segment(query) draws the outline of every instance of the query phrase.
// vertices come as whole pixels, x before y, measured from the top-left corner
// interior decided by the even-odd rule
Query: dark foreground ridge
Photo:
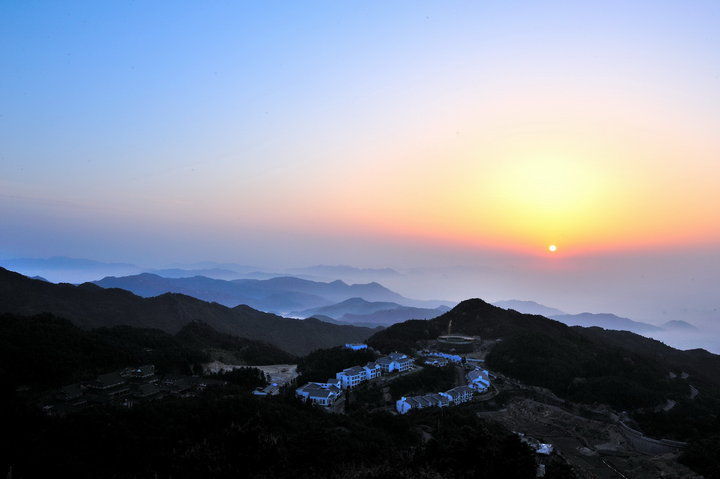
[[[657,341],[630,332],[567,326],[557,321],[540,316],[523,314],[491,305],[478,298],[462,302],[446,314],[427,321],[409,321],[391,326],[375,334],[368,340],[368,344],[383,351],[392,350],[409,351],[448,332],[479,337],[494,342],[486,358],[486,363],[489,368],[530,385],[546,388],[566,400],[592,405],[605,404],[628,414],[628,419],[647,435],[690,442],[685,458],[689,464],[708,463],[707,453],[719,458],[720,445],[720,356],[701,350],[680,351]],[[706,474],[714,470],[708,477],[718,477],[719,463],[697,466]]]
[[[123,325],[158,329],[174,335],[190,322],[199,321],[207,324],[217,331],[241,337],[268,342],[292,354],[306,354],[312,350],[352,342],[363,341],[373,333],[373,329],[335,325],[315,320],[303,321],[281,317],[273,314],[261,312],[243,305],[232,308],[199,300],[182,294],[165,294],[149,298],[143,298],[127,291],[119,289],[105,289],[90,283],[77,286],[66,284],[54,284],[28,278],[0,267],[0,312],[27,315],[51,313],[64,318],[85,329]]]

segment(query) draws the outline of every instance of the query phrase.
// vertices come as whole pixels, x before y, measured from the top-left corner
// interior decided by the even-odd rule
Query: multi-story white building
[[[351,388],[355,387],[368,379],[367,372],[364,367],[359,366],[355,366],[350,368],[344,369],[343,371],[336,374],[336,378],[340,380],[343,388]]]
[[[380,365],[381,369],[385,373],[397,371],[406,371],[412,368],[413,360],[412,358],[402,353],[394,352],[387,356],[379,358],[376,362]]]
[[[363,367],[366,372],[367,380],[374,379],[382,375],[382,369],[380,365],[375,362],[369,362]]]

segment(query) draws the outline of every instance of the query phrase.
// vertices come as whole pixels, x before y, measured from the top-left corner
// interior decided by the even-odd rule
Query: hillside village
[[[399,374],[411,371],[417,367],[414,358],[403,353],[394,352],[361,366],[353,366],[336,373],[335,378],[330,378],[324,382],[310,382],[297,388],[295,392],[296,396],[306,401],[334,412],[342,412],[346,392],[362,384],[376,379],[384,375]],[[477,366],[472,366],[465,376],[466,384],[452,388],[446,391],[415,396],[403,397],[396,401],[395,411],[400,414],[405,414],[414,409],[423,409],[429,407],[442,407],[458,405],[471,400],[476,393],[487,391],[490,385],[489,372]],[[440,352],[426,351],[424,361],[425,366],[434,366],[445,365],[450,361],[460,364],[466,361],[463,357]],[[345,344],[346,348],[356,350],[367,349],[367,344]]]

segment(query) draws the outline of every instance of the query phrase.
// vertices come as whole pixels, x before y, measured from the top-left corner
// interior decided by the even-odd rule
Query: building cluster
[[[222,381],[192,376],[165,376],[161,378],[156,374],[154,365],[144,365],[100,375],[93,380],[65,386],[53,392],[43,401],[42,408],[49,415],[62,415],[79,410],[92,405],[110,404],[130,407],[137,403],[151,400],[170,395],[180,397],[190,397],[205,389],[209,384],[222,383]]]
[[[305,400],[330,409],[334,409],[336,405],[343,397],[343,390],[351,389],[363,383],[389,373],[409,371],[413,366],[413,358],[402,353],[395,352],[361,366],[353,366],[337,373],[335,378],[329,379],[325,382],[310,382],[296,389],[296,395]]]
[[[463,358],[460,355],[448,353],[429,350],[424,350],[419,353],[424,357],[424,363],[431,366],[442,367],[446,365],[451,362],[454,363],[459,363],[463,362]]]
[[[474,394],[486,391],[490,385],[489,373],[485,370],[475,367],[466,374],[466,385],[456,387],[444,392],[433,393],[417,396],[407,397],[403,397],[396,402],[396,411],[403,415],[413,409],[421,409],[429,407],[442,407],[458,405],[471,400]]]

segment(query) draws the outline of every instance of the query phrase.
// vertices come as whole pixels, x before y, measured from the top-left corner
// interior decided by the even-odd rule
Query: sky
[[[331,2],[44,2],[4,0],[0,12],[0,258],[61,255],[159,266],[176,261],[233,261],[273,268],[335,263],[424,270],[401,288],[406,293],[453,300],[471,296],[544,300],[565,309],[600,309],[652,320],[693,308],[711,312],[720,306],[720,64],[720,5],[717,1]]]

